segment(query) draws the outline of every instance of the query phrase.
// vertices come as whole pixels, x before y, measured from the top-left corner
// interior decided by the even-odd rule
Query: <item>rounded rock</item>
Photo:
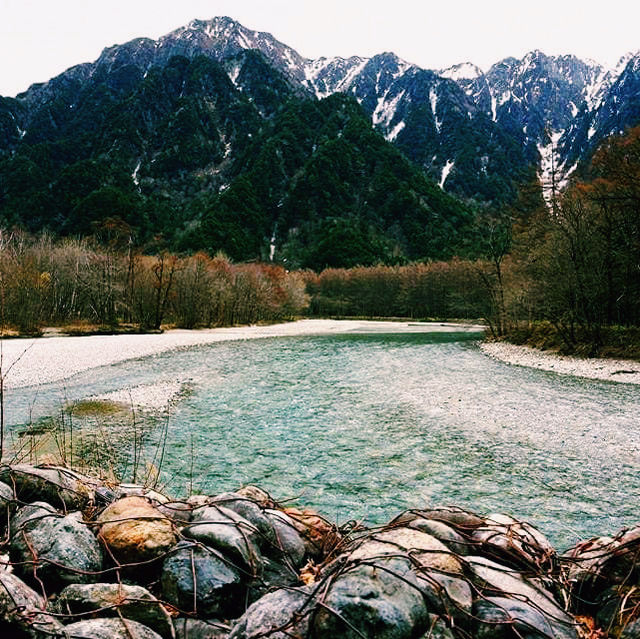
[[[114,502],[103,511],[96,521],[100,524],[99,536],[116,559],[122,563],[135,563],[154,559],[168,552],[177,543],[173,523],[150,503],[142,497],[133,496],[124,498]]]
[[[180,542],[172,554],[165,559],[162,568],[161,582],[163,598],[184,613],[195,614],[201,617],[210,617],[233,618],[243,612],[246,589],[238,572],[220,557],[219,553],[205,547],[186,542]]]
[[[65,634],[59,635],[70,639],[162,639],[161,636],[146,626],[137,622],[126,619],[98,618],[99,619],[84,620],[64,627]]]

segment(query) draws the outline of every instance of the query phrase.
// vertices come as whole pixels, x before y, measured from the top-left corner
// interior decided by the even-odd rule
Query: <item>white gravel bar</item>
[[[273,325],[194,330],[172,330],[159,334],[68,337],[45,337],[34,339],[9,339],[0,343],[2,351],[2,371],[7,389],[43,384],[67,379],[78,373],[99,367],[148,356],[175,349],[224,341],[286,336],[319,335],[360,332],[477,331],[483,327],[454,324],[342,320],[302,320],[294,322]]]
[[[640,384],[640,362],[625,360],[601,358],[590,359],[561,355],[532,348],[503,342],[485,342],[480,345],[481,350],[486,354],[501,361],[509,364],[530,367],[562,374],[585,378],[635,384]]]

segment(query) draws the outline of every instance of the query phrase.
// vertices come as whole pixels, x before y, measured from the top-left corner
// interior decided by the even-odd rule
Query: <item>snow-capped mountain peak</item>
[[[442,77],[456,81],[463,80],[473,80],[484,75],[484,72],[477,66],[470,62],[466,62],[457,64],[439,71],[438,74]]]

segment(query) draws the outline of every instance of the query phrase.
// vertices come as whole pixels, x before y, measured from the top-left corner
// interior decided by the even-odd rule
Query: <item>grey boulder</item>
[[[65,634],[60,635],[60,638],[64,637],[70,639],[162,639],[162,637],[149,628],[137,622],[126,619],[100,618],[82,621],[64,627]]]
[[[48,503],[36,502],[20,509],[11,519],[12,535],[10,545],[10,557],[18,564],[16,569],[26,577],[32,577],[35,568],[37,579],[41,580],[48,588],[56,589],[71,583],[87,583],[95,578],[95,573],[101,570],[102,562],[102,552],[99,542],[89,527],[84,523],[80,511],[63,516],[56,512]]]
[[[94,584],[73,584],[66,587],[60,594],[56,602],[56,606],[58,613],[70,618],[81,615],[85,618],[91,615],[103,617],[123,617],[140,623],[149,627],[166,639],[172,639],[176,636],[170,616],[160,602],[147,590],[141,586],[112,583],[96,583]]]
[[[243,612],[246,589],[239,572],[216,551],[202,546],[187,542],[180,542],[172,554],[165,559],[162,568],[161,582],[163,598],[181,611],[203,617],[233,618]]]

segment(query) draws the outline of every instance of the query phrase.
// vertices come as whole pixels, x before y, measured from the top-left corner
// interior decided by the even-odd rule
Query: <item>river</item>
[[[403,509],[452,504],[484,513],[506,512],[536,524],[559,547],[637,523],[640,494],[640,386],[589,380],[501,363],[483,354],[477,346],[478,333],[454,330],[433,332],[426,327],[406,325],[391,333],[387,325],[382,329],[359,330],[342,334],[230,341],[181,349],[86,371],[63,382],[12,390],[6,401],[8,423],[15,426],[55,412],[67,401],[140,385],[179,382],[185,391],[166,417],[137,413],[136,429],[146,422],[156,424],[147,434],[146,458],[153,458],[166,431],[166,440],[160,478],[169,493],[201,492],[217,493],[249,483],[260,485],[279,499],[292,497],[341,523],[353,519],[382,524]],[[110,426],[96,423],[89,426],[104,432]]]

